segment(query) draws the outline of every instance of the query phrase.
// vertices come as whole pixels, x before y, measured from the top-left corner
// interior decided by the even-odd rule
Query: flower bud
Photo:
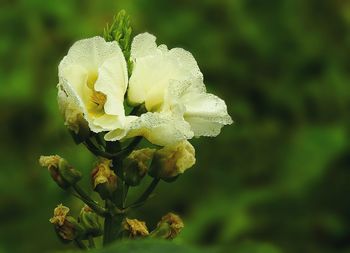
[[[79,222],[83,227],[85,231],[85,236],[91,236],[96,237],[102,235],[102,228],[100,222],[99,224],[98,216],[91,208],[86,205],[81,209],[81,211],[78,220]]]
[[[195,150],[193,146],[189,142],[185,140],[173,145],[166,146],[161,149],[156,151],[153,158],[149,173],[152,177],[159,178],[168,181],[185,172],[188,168],[192,167],[195,163]]]
[[[82,176],[81,173],[68,164],[66,160],[57,155],[53,155],[51,156],[42,156],[39,158],[39,162],[42,167],[47,167],[49,171],[51,176],[53,179],[61,188],[66,189],[80,180]]]
[[[130,237],[134,238],[137,237],[144,237],[149,235],[149,233],[146,225],[145,222],[137,220],[138,219],[131,219],[125,218],[124,222],[123,223],[123,227],[125,231],[129,236]]]
[[[69,242],[81,237],[83,234],[84,230],[82,226],[72,217],[67,215],[69,211],[69,208],[64,206],[61,204],[54,209],[54,215],[49,221],[55,226],[55,230],[59,238],[64,242]]]
[[[141,180],[145,175],[147,173],[148,167],[153,157],[153,155],[155,151],[155,149],[146,148],[144,149],[136,150],[131,153],[124,161],[123,168],[123,178],[128,185],[135,186],[139,185],[139,184]]]
[[[174,239],[180,232],[183,229],[184,225],[182,220],[178,215],[171,213],[166,214],[168,215],[163,216],[159,223],[158,222],[157,227],[153,232],[152,230],[151,236],[154,237],[162,238],[167,239]]]
[[[117,188],[117,177],[113,170],[111,168],[112,162],[113,161],[102,158],[101,159],[97,164],[95,168],[92,172],[92,182],[94,190],[99,193],[102,199],[107,199],[111,197]]]
[[[89,128],[88,123],[84,118],[83,114],[81,110],[74,100],[68,97],[68,96],[64,90],[61,85],[58,85],[58,94],[57,99],[60,112],[64,118],[65,124],[72,134],[73,138],[76,143],[80,143],[89,137],[91,132]]]

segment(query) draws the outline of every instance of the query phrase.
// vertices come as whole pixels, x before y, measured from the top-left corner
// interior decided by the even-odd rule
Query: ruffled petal
[[[61,62],[58,69],[63,69],[70,65],[78,65],[83,67],[88,71],[94,71],[98,69],[106,60],[110,58],[117,57],[120,55],[120,48],[117,42],[106,42],[102,37],[96,36],[94,37],[80,40],[74,43],[72,47],[69,49],[68,53]]]
[[[130,128],[131,123],[137,119],[139,117],[135,116],[126,116],[125,119],[124,123],[122,126],[118,127],[111,131],[109,131],[106,135],[105,133],[104,139],[107,141],[112,141],[121,140],[126,137],[127,134]]]
[[[189,79],[198,78],[202,78],[202,75],[196,61],[191,53],[181,48],[174,48],[169,51],[165,45],[156,46],[154,36],[149,34],[142,34],[135,37],[133,44],[134,46],[134,52],[132,52],[132,58],[134,62],[133,72],[130,79],[128,91],[128,99],[131,104],[138,104],[145,103],[146,109],[149,111],[158,111],[164,101],[165,90],[168,88],[170,82],[173,80],[183,81]],[[144,48],[142,48],[143,42],[144,44]]]
[[[151,54],[155,54],[157,51],[156,37],[153,35],[146,32],[138,35],[134,37],[131,47],[131,58],[135,60],[135,59],[139,58],[144,57]]]
[[[224,125],[232,124],[232,119],[228,114],[226,105],[224,101],[215,95],[205,92],[205,87],[201,79],[199,77],[198,79],[188,80],[184,82],[172,82],[169,88],[166,101],[168,101],[164,110],[170,110],[174,111],[174,109],[181,107],[183,111],[183,117],[191,126],[192,131],[196,137],[203,136],[217,136]]]
[[[170,114],[166,113],[153,113],[149,112],[142,115],[131,122],[125,138],[130,138],[138,136],[142,136],[152,143],[156,145],[164,146],[168,145],[173,144],[182,140],[189,139],[193,137],[193,132],[192,132],[189,124],[181,118],[177,118]],[[115,140],[113,131],[105,135],[105,140]]]
[[[105,113],[113,115],[124,115],[124,107],[123,105],[124,95],[126,91],[128,79],[126,62],[120,50],[120,56],[109,59],[99,68],[98,73],[98,77],[95,83],[95,90],[101,92],[106,95],[106,102],[104,106]]]

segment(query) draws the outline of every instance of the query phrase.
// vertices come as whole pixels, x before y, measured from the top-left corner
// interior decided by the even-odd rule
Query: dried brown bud
[[[61,188],[66,189],[80,180],[82,176],[81,173],[68,164],[66,160],[57,155],[53,155],[49,156],[41,156],[39,160],[39,164],[44,167],[47,167],[51,176],[53,179]]]
[[[130,237],[144,237],[149,235],[149,233],[146,225],[145,222],[137,220],[138,219],[130,219],[126,218],[123,223],[123,228],[128,232]]]
[[[54,215],[50,220],[51,223],[55,225],[55,230],[59,238],[64,242],[68,242],[72,241],[77,238],[81,237],[83,235],[84,231],[83,227],[72,217],[67,215],[69,211],[69,208],[64,206],[61,204],[54,209]]]
[[[113,170],[111,168],[112,162],[113,161],[102,158],[101,159],[97,164],[95,168],[92,172],[92,182],[94,190],[98,192],[103,199],[110,198],[117,188],[117,177]]]
[[[69,213],[70,209],[68,207],[64,206],[61,204],[59,204],[54,210],[54,215],[49,221],[53,224],[60,226],[62,226],[63,225],[67,215]]]
[[[181,218],[177,215],[173,213],[168,213],[168,214],[162,217],[160,221],[157,225],[157,227],[151,234],[152,237],[155,237],[167,239],[173,239],[180,233],[184,226],[184,224]]]
[[[177,176],[183,173],[194,165],[196,160],[195,157],[195,150],[193,146],[189,142],[185,140],[180,142],[173,145],[166,146],[161,149],[156,151],[153,158],[149,173],[152,177],[159,178],[166,180]]]
[[[142,178],[144,177],[148,170],[148,167],[152,160],[155,149],[146,148],[144,149],[136,150],[131,153],[124,161],[123,172],[123,178],[127,184],[132,186],[136,186],[140,183]]]

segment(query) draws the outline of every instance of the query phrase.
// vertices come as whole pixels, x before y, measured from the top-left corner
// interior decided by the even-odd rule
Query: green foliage
[[[88,251],[94,253],[108,253],[121,252],[144,253],[150,253],[148,252],[157,253],[165,253],[163,252],[172,253],[184,253],[182,252],[191,253],[213,253],[217,251],[202,249],[198,249],[180,244],[174,243],[170,241],[160,240],[132,240],[130,241],[126,240],[124,241],[118,242],[104,249],[99,249]]]

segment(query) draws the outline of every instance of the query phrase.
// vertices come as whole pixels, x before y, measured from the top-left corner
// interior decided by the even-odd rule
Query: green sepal
[[[123,165],[123,169],[122,178],[128,186],[135,186],[139,185],[141,181],[144,176],[144,174],[142,175],[139,170],[139,168],[138,161],[126,158],[124,161]]]
[[[70,166],[66,160],[62,159],[59,162],[58,171],[60,175],[63,179],[68,185],[72,185],[76,184],[80,179],[81,181],[82,176],[81,172],[76,170],[71,166]]]
[[[89,210],[89,211],[82,210],[79,216],[78,220],[83,227],[84,229],[84,238],[82,239],[86,239],[90,236],[96,237],[102,235],[102,227],[100,223],[99,224],[98,215],[94,212]]]
[[[150,233],[150,237],[155,238],[159,238],[168,239],[171,234],[171,228],[169,224],[167,223],[162,223],[154,230]]]
[[[76,239],[81,239],[84,235],[84,230],[83,226],[78,223],[78,222],[75,218],[71,216],[67,216],[62,226],[55,226],[55,231],[59,239],[64,243],[68,243]]]

